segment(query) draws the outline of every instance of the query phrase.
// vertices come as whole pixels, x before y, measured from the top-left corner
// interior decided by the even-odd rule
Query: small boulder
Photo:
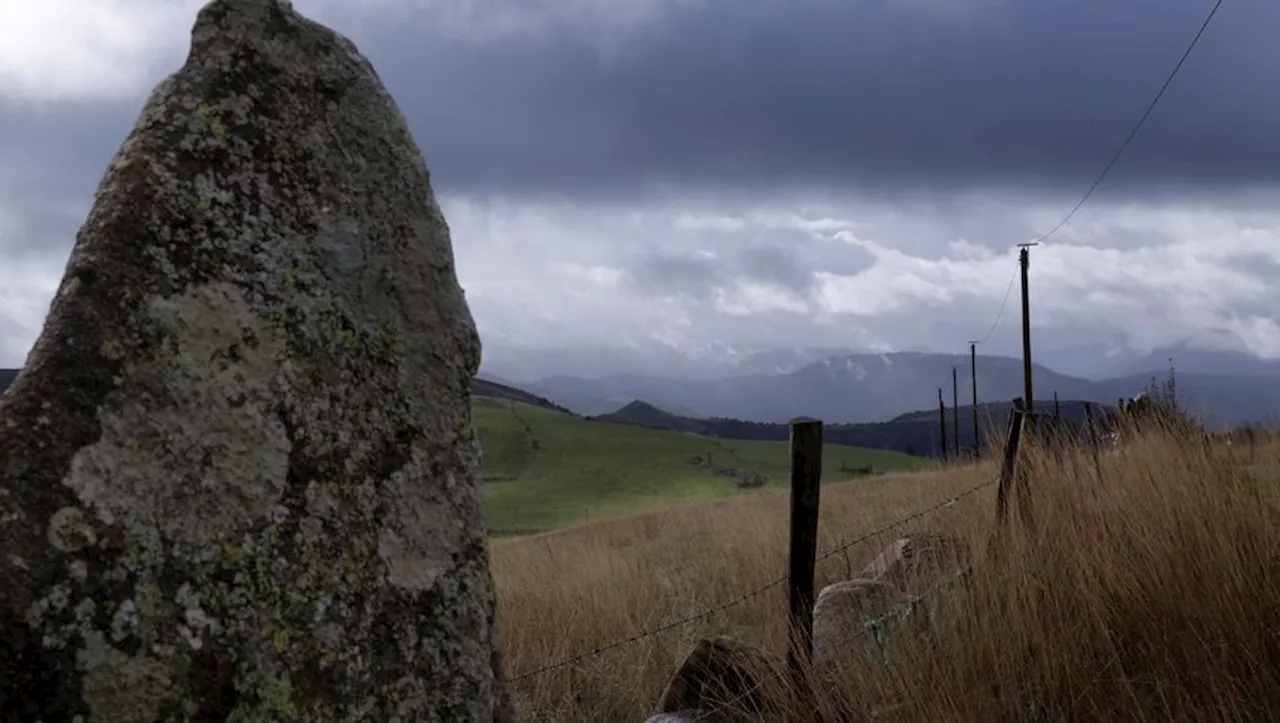
[[[789,682],[784,659],[765,650],[725,637],[716,637],[700,641],[681,664],[666,687],[660,700],[657,714],[649,719],[649,723],[682,723],[686,721],[699,721],[703,723],[756,723],[779,718],[785,711]]]
[[[918,599],[886,582],[868,579],[855,579],[831,584],[822,589],[814,606],[813,625],[813,669],[819,677],[832,677],[855,656],[862,655],[882,656],[880,631],[891,628],[896,614],[907,612]]]
[[[915,532],[903,535],[888,546],[861,571],[859,578],[886,582],[904,591],[918,595],[924,595],[944,581],[963,575],[970,567],[970,550],[965,542],[954,537],[933,532]]]

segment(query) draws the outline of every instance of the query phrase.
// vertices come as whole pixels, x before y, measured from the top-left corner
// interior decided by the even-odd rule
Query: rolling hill
[[[504,382],[476,377],[472,380],[471,393],[476,396],[513,401],[549,410],[572,414],[571,411],[544,398],[530,393]]]
[[[689,433],[604,421],[593,421],[509,400],[476,396],[473,401],[474,423],[483,448],[486,501],[490,529],[496,534],[522,534],[557,528],[597,519],[736,495],[756,484],[784,485],[789,471],[787,441],[716,439]],[[930,462],[898,452],[828,444],[824,449],[824,483],[856,479],[874,471],[920,468]]]

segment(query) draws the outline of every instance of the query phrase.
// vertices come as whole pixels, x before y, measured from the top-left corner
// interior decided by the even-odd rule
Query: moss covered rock
[[[479,361],[479,339],[456,277],[449,231],[432,192],[425,163],[396,104],[351,41],[297,14],[285,0],[213,0],[197,15],[187,62],[155,89],[102,179],[91,213],[81,229],[40,338],[0,406],[0,709],[18,720],[105,722],[176,720],[485,721],[508,719],[467,389]]]

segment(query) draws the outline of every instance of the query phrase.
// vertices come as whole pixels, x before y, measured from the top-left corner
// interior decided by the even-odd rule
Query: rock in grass
[[[855,661],[869,657],[877,659],[884,641],[877,637],[883,632],[892,631],[895,615],[909,609],[917,598],[887,583],[869,579],[855,579],[835,583],[824,587],[818,595],[813,611],[813,669],[818,676],[830,679],[839,679],[842,670]]]
[[[456,277],[448,228],[433,195],[424,162],[395,103],[352,42],[296,13],[285,0],[215,0],[199,11],[185,65],[156,88],[103,178],[38,341],[0,408],[0,706],[8,720],[98,723],[171,720],[492,721],[507,717],[467,389],[479,362],[479,340]]]
[[[786,709],[789,680],[783,660],[775,654],[727,637],[702,639],[683,661],[669,682],[661,697],[657,714],[649,719],[649,723],[678,723],[684,720],[694,720],[714,723],[741,723],[780,720]]]
[[[903,535],[885,548],[860,574],[859,578],[877,580],[891,584],[900,589],[916,595],[924,595],[942,583],[965,574],[971,566],[971,553],[965,541],[948,535],[930,532],[911,532]]]

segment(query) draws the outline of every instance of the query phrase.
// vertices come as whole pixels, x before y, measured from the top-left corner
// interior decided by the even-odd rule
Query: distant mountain
[[[642,401],[635,400],[614,412],[591,418],[598,421],[613,422],[706,435],[715,436],[710,424],[700,420],[691,419],[667,412]]]
[[[20,370],[18,369],[0,369],[0,394],[9,387],[16,378]]]
[[[749,353],[739,359],[733,365],[726,365],[725,371],[727,376],[784,375],[794,372],[816,362],[830,358],[855,354],[853,349],[834,347],[800,347],[763,350]]]
[[[943,443],[938,409],[919,410],[903,414],[890,421],[861,424],[825,424],[823,432],[826,443],[894,450],[914,455],[940,457],[944,447],[954,451],[957,441],[961,449],[970,449],[975,443],[973,406],[966,406],[946,413],[946,444]],[[597,420],[625,423],[730,439],[782,441],[789,438],[789,425],[784,423],[765,423],[721,418],[699,419],[672,414],[645,402],[635,401],[613,413],[592,418]],[[1007,427],[1012,405],[1007,403],[980,404],[978,411],[978,426],[984,446],[1002,438]],[[1059,404],[1060,419],[1065,426],[1082,434],[1086,417],[1085,402],[1070,399]],[[1092,413],[1099,420],[1114,409],[1111,405],[1097,404]],[[1036,404],[1039,413],[1052,414],[1054,405],[1051,401]]]
[[[592,346],[580,345],[540,348],[515,347],[502,344],[485,344],[480,374],[508,383],[523,384],[553,376],[594,379],[612,376],[655,376],[688,379],[714,379],[738,376],[785,374],[824,358],[852,353],[851,349],[835,347],[741,347],[710,342],[703,348],[677,349],[646,344],[633,346]]]
[[[1138,371],[1146,371],[1147,367],[1133,367],[1134,363],[1140,360],[1143,355],[1133,350],[1121,335],[1114,335],[1109,340],[1074,343],[1050,338],[1036,342],[1035,357],[1052,369],[1071,376],[1094,380],[1108,378]]]
[[[937,406],[937,389],[942,386],[949,406],[951,397],[951,368],[959,367],[960,400],[970,398],[969,356],[905,352],[886,354],[858,354],[838,356],[818,361],[786,374],[744,376],[707,380],[622,375],[591,379],[557,376],[526,384],[526,388],[585,414],[605,414],[637,398],[685,417],[700,418],[720,417],[765,422],[783,422],[800,415],[816,416],[830,423],[863,423],[890,419],[904,412]],[[1009,400],[1022,394],[1021,361],[1005,357],[985,356],[977,358],[979,400]],[[1111,401],[1086,380],[1062,375],[1038,365],[1033,368],[1033,383],[1050,396],[1054,390],[1065,398]]]
[[[1280,382],[1280,359],[1261,359],[1249,353],[1225,350],[1199,349],[1175,346],[1156,350],[1126,364],[1122,375],[1130,375],[1166,371],[1172,366],[1178,374],[1190,373],[1209,375],[1222,375],[1269,378]]]
[[[946,405],[951,404],[951,368],[958,367],[960,401],[967,401],[969,394],[969,356],[907,352],[884,354],[855,354],[827,358],[786,374],[741,376],[718,379],[686,379],[661,376],[619,375],[590,379],[561,375],[525,384],[526,388],[585,415],[605,415],[637,399],[689,419],[724,418],[778,424],[800,415],[814,416],[831,423],[865,423],[888,420],[910,411],[937,408],[937,389],[942,386]],[[1177,369],[1179,400],[1213,427],[1273,420],[1280,416],[1280,383],[1259,384],[1256,376],[1183,372]],[[1138,373],[1095,381],[1060,374],[1040,365],[1033,365],[1033,381],[1037,400],[1066,399],[1114,404],[1118,398],[1132,396],[1167,375],[1167,361],[1164,366]],[[1023,394],[1022,361],[1008,357],[980,356],[977,363],[979,401],[1005,403]]]
[[[1280,379],[1268,379],[1264,377],[1239,375],[1184,373],[1176,370],[1176,392],[1179,405],[1208,427],[1219,428],[1255,423],[1273,424],[1280,421]],[[1097,383],[1105,398],[1113,402],[1119,397],[1128,396],[1155,380],[1163,380],[1165,373],[1155,372],[1103,380]]]

